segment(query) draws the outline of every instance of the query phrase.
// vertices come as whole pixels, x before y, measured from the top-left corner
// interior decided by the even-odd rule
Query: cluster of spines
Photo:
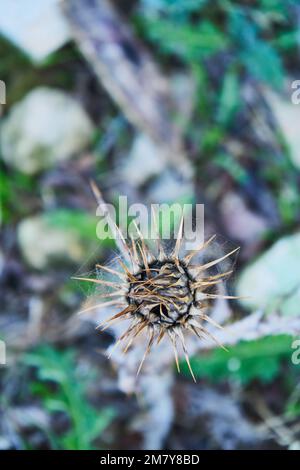
[[[124,262],[121,257],[115,258],[120,265],[121,271],[110,267],[97,264],[96,268],[119,279],[115,281],[96,278],[86,278],[82,277],[74,278],[82,281],[91,282],[103,287],[113,289],[108,293],[102,294],[97,298],[110,299],[84,309],[80,313],[86,312],[93,309],[102,309],[108,307],[121,307],[120,311],[101,323],[97,327],[104,331],[114,323],[121,320],[131,318],[132,322],[125,332],[117,339],[110,353],[109,358],[114,350],[122,341],[129,340],[123,350],[125,354],[133,342],[146,328],[150,331],[147,345],[137,371],[138,375],[155,341],[158,345],[166,333],[171,342],[178,371],[180,371],[177,346],[177,339],[180,343],[190,372],[195,381],[195,377],[190,362],[183,331],[187,329],[201,339],[206,338],[215,341],[219,346],[223,347],[209,330],[203,326],[203,322],[207,322],[217,328],[223,328],[206,314],[201,307],[201,301],[220,298],[233,299],[238,297],[205,292],[205,290],[222,282],[233,271],[202,277],[203,273],[235,253],[239,247],[219,258],[200,265],[192,265],[191,261],[201,251],[206,249],[216,236],[213,236],[196,249],[191,251],[181,259],[179,255],[182,247],[183,237],[183,217],[180,224],[176,241],[173,251],[167,256],[157,230],[157,257],[150,251],[138,227],[136,229],[139,236],[138,241],[130,236],[130,243],[126,242],[120,230],[113,221],[108,220],[118,243]],[[193,313],[189,313],[180,324],[168,327],[164,323],[154,326],[145,316],[139,315],[139,310],[143,304],[143,298],[138,305],[129,302],[128,294],[131,283],[138,283],[144,287],[144,301],[147,302],[147,297],[155,295],[151,289],[147,294],[147,286],[158,280],[152,271],[151,265],[156,259],[161,263],[173,262],[177,266],[183,266],[189,271],[193,272],[193,281],[189,284],[193,295]],[[105,204],[98,188],[92,185],[98,203]],[[162,306],[169,300],[157,297],[157,303],[163,316]],[[138,273],[145,272],[148,277],[144,280],[138,279]],[[201,325],[197,320],[203,321]]]

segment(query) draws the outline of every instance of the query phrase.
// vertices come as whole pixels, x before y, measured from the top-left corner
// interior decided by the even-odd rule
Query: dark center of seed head
[[[172,325],[188,313],[190,306],[193,301],[193,293],[190,287],[190,280],[188,274],[183,266],[172,261],[167,261],[161,262],[156,260],[155,262],[149,265],[149,270],[143,268],[135,275],[136,281],[130,280],[130,287],[128,293],[128,300],[138,308],[138,313],[146,318],[152,324],[158,323],[168,325]]]

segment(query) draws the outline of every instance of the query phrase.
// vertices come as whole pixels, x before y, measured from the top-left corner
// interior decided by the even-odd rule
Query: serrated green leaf
[[[92,370],[90,370],[82,376],[76,367],[76,359],[74,350],[60,351],[48,346],[43,346],[25,355],[23,361],[26,365],[35,367],[39,379],[46,382],[52,382],[56,384],[56,389],[48,387],[48,395],[44,387],[41,394],[39,389],[36,390],[43,401],[44,407],[51,413],[59,411],[65,413],[69,416],[71,423],[70,429],[65,435],[58,437],[51,434],[51,442],[54,448],[74,450],[87,450],[93,448],[93,442],[103,431],[111,421],[114,415],[113,410],[109,408],[101,410],[97,412],[90,404],[86,398],[87,389],[92,379],[96,378],[96,373]]]

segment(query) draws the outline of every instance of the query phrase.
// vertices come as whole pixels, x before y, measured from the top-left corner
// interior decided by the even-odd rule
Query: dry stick
[[[88,278],[73,276],[70,278],[72,279],[87,282],[96,283],[96,284],[108,286],[117,289],[119,289],[127,286],[123,285],[108,281],[98,279]]]
[[[211,318],[208,315],[204,314],[200,314],[199,317],[219,329],[224,329],[224,327],[216,322]]]
[[[141,254],[146,271],[148,276],[150,275],[150,271],[147,259],[147,257],[144,251],[142,246],[139,244],[138,243],[138,248]]]
[[[203,295],[203,299],[236,299],[234,300],[240,299],[238,300],[244,299],[248,299],[251,297],[247,296],[233,296],[229,295],[215,294],[210,294],[204,293]]]
[[[154,335],[154,330],[152,329],[150,336],[150,338],[144,354],[141,361],[136,374],[138,376],[141,370],[145,360],[150,351],[152,345],[154,341],[155,336]]]
[[[183,229],[184,217],[183,214],[180,222],[177,236],[177,240],[172,254],[173,258],[175,258],[175,261],[177,265],[179,261],[179,259],[178,259],[182,241],[183,241]]]
[[[168,82],[161,73],[149,54],[136,38],[133,33],[108,0],[62,0],[62,8],[70,26],[71,32],[77,44],[101,83],[134,126],[149,136],[163,150],[166,160],[179,170],[186,177],[190,178],[192,174],[192,168],[185,154],[183,140],[180,130],[172,121],[171,117],[174,111]]]
[[[191,365],[189,358],[187,349],[184,337],[182,332],[181,329],[177,328],[176,327],[175,332],[179,338],[180,339],[184,354],[189,370],[194,381],[196,384],[196,379],[193,371]]]
[[[219,263],[233,254],[240,250],[240,247],[239,247],[235,249],[221,257],[217,259],[207,263],[201,266],[199,266],[199,270],[205,270]]]
[[[126,290],[122,289],[121,289],[118,291],[109,292],[99,295],[100,294],[95,295],[95,299],[103,299],[113,297],[120,297],[120,298],[126,294]],[[86,304],[87,305],[89,302],[86,303]]]
[[[120,252],[126,260],[133,263],[130,249],[127,245],[123,235],[121,231],[114,221],[111,217],[108,207],[102,196],[100,190],[94,181],[91,181],[90,183],[92,191],[99,207],[101,206],[104,211],[104,216],[114,237],[115,242]]]
[[[123,340],[124,339],[129,336],[132,331],[136,328],[138,324],[137,323],[133,325],[130,325],[126,331],[118,338],[112,347],[110,352],[107,357],[109,359],[110,359],[113,352]]]
[[[135,276],[134,276],[123,262],[121,258],[119,257],[116,258],[116,259],[118,263],[119,263],[123,270],[126,275],[124,275],[126,279],[130,278],[131,280],[135,280]]]
[[[193,319],[189,321],[191,329],[195,335],[199,337],[199,339],[202,339],[203,335],[205,337],[207,337],[224,350],[227,351],[228,351],[226,347],[213,335],[206,329],[195,320]],[[199,331],[201,332],[199,335]]]
[[[144,237],[135,221],[133,221],[133,223],[138,234],[140,238],[141,246],[139,242],[138,245],[138,247],[142,256],[143,261],[146,268],[147,273],[151,272],[150,271],[148,263],[148,257],[151,258],[150,261],[153,261],[153,257],[145,243]]]
[[[158,336],[157,341],[157,345],[160,343],[166,332],[162,329],[161,330]]]
[[[129,306],[127,306],[121,311],[111,317],[111,318],[103,320],[96,328],[97,329],[101,328],[102,326],[106,324],[107,326],[102,329],[101,331],[105,331],[105,329],[107,329],[111,322],[121,317],[126,315],[134,310],[133,307]]]
[[[209,281],[222,278],[230,275],[231,273],[232,275],[233,270],[232,270],[222,273],[205,277],[201,280],[199,282],[205,281]],[[189,269],[195,269],[200,267],[200,265],[198,266],[189,266]]]
[[[125,300],[122,302],[121,300],[115,299],[117,300],[113,300],[98,304],[85,308],[77,313],[80,315],[87,312],[95,309],[99,309],[99,310],[108,306],[118,305],[120,306],[126,304]]]
[[[214,332],[214,339],[217,340],[224,345],[233,345],[243,340],[254,340],[266,336],[283,334],[287,334],[292,336],[296,336],[300,335],[300,320],[299,316],[292,317],[282,316],[275,313],[265,316],[262,311],[256,311],[241,320],[236,321],[230,325],[226,326],[225,330],[218,330]],[[199,342],[193,349],[193,354],[202,349],[214,348],[213,342],[208,345]]]
[[[130,235],[132,250],[133,257],[137,266],[139,267],[140,261],[137,251],[136,246],[135,240],[133,239],[132,235]]]
[[[168,335],[171,341],[172,346],[174,354],[175,361],[178,373],[180,373],[180,368],[178,356],[178,353],[176,345],[176,340],[175,335],[172,331],[168,331]]]
[[[201,244],[196,250],[192,250],[189,254],[185,256],[184,261],[188,265],[192,258],[202,250],[204,250],[216,237],[216,235],[214,235],[210,237],[206,242],[202,243]]]
[[[220,281],[210,281],[212,282],[206,281],[207,282],[200,281],[196,284],[193,284],[193,288],[196,289],[201,288],[201,292],[202,291],[210,286],[214,285],[218,285],[218,284],[222,283],[222,280],[218,280]]]
[[[279,442],[281,445],[290,446],[296,440],[293,432],[285,425],[283,420],[278,416],[274,415],[263,400],[259,397],[257,397],[255,410],[260,416],[264,421],[265,425],[278,437]]]
[[[103,265],[97,264],[96,263],[96,268],[107,271],[108,272],[112,274],[117,276],[123,280],[127,280],[127,277],[123,274],[113,269]]]
[[[173,110],[169,111],[170,94],[166,80],[161,74],[149,55],[141,46],[107,0],[63,0],[62,5],[66,17],[70,25],[73,36],[84,56],[94,70],[99,80],[132,123],[136,127],[157,143],[164,153],[167,162],[171,164],[186,178],[190,178],[192,173],[192,166],[186,157],[181,134],[173,123],[171,117]],[[168,385],[161,400],[169,401]],[[121,252],[127,258],[126,248],[119,243]],[[158,432],[155,428],[155,438]]]
[[[145,320],[144,322],[142,321],[140,326],[137,325],[138,327],[137,331],[134,334],[127,344],[123,351],[123,352],[125,355],[131,345],[133,341],[141,332],[147,325],[147,323]]]
[[[161,262],[162,261],[166,258],[166,254],[164,250],[160,235],[158,223],[157,218],[157,212],[156,207],[155,205],[151,205],[152,211],[154,228],[156,237],[156,242],[158,253],[158,258]]]

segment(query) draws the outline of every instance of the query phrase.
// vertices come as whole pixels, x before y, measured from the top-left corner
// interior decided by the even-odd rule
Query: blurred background
[[[0,317],[0,339],[6,343],[6,364],[0,365],[0,449],[136,449],[144,447],[145,411],[140,397],[126,394],[118,388],[117,371],[102,353],[114,338],[109,331],[99,335],[92,322],[80,321],[75,314],[90,293],[70,277],[94,268],[95,262],[106,263],[117,249],[112,241],[96,239],[95,203],[88,182],[95,179],[107,201],[116,204],[119,195],[127,195],[129,202],[205,203],[205,226],[241,248],[230,290],[235,293],[252,297],[230,304],[232,319],[240,319],[258,310],[295,320],[300,313],[300,233],[300,107],[295,80],[300,80],[300,6],[297,0],[216,1],[200,0],[129,0],[110,2],[99,0],[32,1],[2,0],[0,20],[0,79],[6,84],[6,97],[2,86],[0,161],[1,182]],[[176,376],[171,392],[175,410],[158,447],[169,449],[300,448],[300,392],[299,367],[291,362],[293,337],[278,331],[277,335],[239,343],[226,352],[220,349],[204,352],[192,359],[198,384],[193,384],[188,371]]]

